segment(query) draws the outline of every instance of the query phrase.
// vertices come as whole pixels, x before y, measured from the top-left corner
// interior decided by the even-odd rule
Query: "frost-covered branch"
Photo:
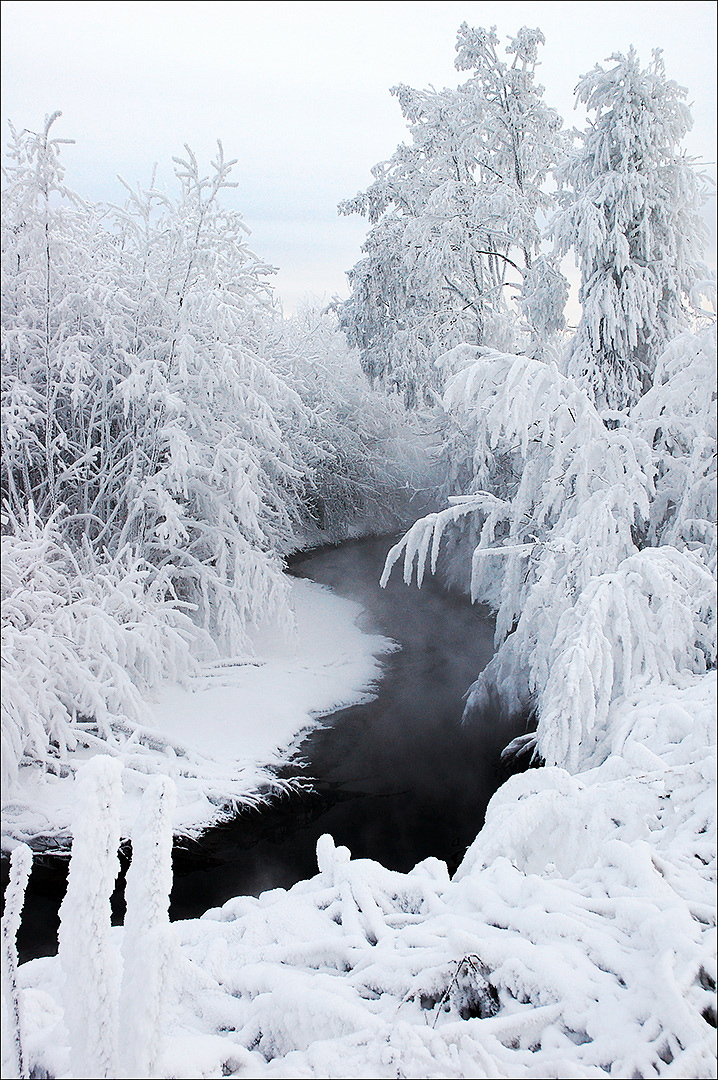
[[[660,363],[664,378],[621,425],[607,427],[586,390],[547,363],[466,345],[452,351],[442,361],[448,374],[443,404],[447,417],[447,455],[456,474],[467,478],[464,496],[450,496],[448,508],[419,520],[389,553],[382,580],[385,585],[394,563],[403,558],[405,580],[421,583],[426,569],[437,571],[443,537],[451,532],[447,570],[475,600],[491,605],[496,612],[496,656],[471,689],[467,716],[496,688],[510,711],[533,704],[539,715],[538,746],[545,759],[575,770],[611,744],[605,726],[611,702],[646,686],[646,680],[676,681],[681,672],[699,674],[715,663],[715,589],[709,569],[715,561],[711,515],[715,515],[715,434],[708,410],[714,385],[714,330],[706,330],[698,337],[679,337]],[[703,463],[686,484],[686,463],[690,454]],[[680,372],[680,389],[671,390],[672,373]],[[648,543],[663,544],[657,551],[641,550]]]

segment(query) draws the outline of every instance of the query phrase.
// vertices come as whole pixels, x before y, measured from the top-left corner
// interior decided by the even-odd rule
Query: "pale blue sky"
[[[131,182],[148,180],[156,160],[162,177],[171,178],[171,158],[187,143],[206,162],[221,137],[228,157],[239,158],[234,177],[240,186],[230,197],[252,230],[251,244],[260,256],[280,268],[274,283],[288,311],[302,293],[347,295],[345,272],[357,261],[366,226],[362,219],[338,217],[336,204],[368,185],[371,165],[389,156],[405,132],[398,105],[388,92],[393,84],[453,86],[467,77],[453,69],[455,35],[460,22],[497,27],[502,37],[525,25],[541,27],[547,40],[540,74],[548,103],[558,108],[569,126],[581,119],[573,110],[573,89],[579,76],[612,53],[635,45],[644,63],[655,46],[663,47],[668,75],[689,88],[696,123],[686,148],[704,161],[715,162],[716,8],[714,2],[530,3],[496,2],[275,3],[261,2],[45,2],[3,0],[3,122],[37,130],[47,112],[63,110],[56,134],[78,140],[64,152],[69,186],[91,198],[122,201],[118,172]]]

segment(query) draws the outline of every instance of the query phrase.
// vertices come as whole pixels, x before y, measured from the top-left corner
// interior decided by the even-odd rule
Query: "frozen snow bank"
[[[516,775],[494,796],[481,831],[453,881],[440,860],[428,859],[404,875],[369,860],[353,860],[326,835],[318,842],[318,875],[293,887],[235,899],[195,920],[172,924],[172,977],[165,981],[167,1017],[158,1075],[169,1077],[395,1078],[472,1077],[715,1077],[715,680],[712,675],[651,687],[638,698],[614,703],[613,729],[623,741],[602,765],[576,776],[557,766]],[[38,1074],[66,1075],[70,1058],[60,966],[55,958],[33,961],[19,968],[27,1053]],[[119,956],[123,930],[112,931]]]
[[[204,664],[197,675],[188,675],[184,685],[165,683],[149,705],[149,718],[123,740],[79,747],[70,755],[71,767],[65,776],[52,775],[32,766],[23,766],[12,802],[3,804],[3,845],[39,837],[69,836],[73,799],[72,777],[76,766],[97,752],[115,754],[123,764],[124,799],[121,826],[125,836],[150,775],[163,774],[172,777],[178,790],[174,824],[175,832],[195,833],[218,819],[226,807],[256,800],[275,780],[270,768],[286,759],[297,736],[326,713],[369,698],[382,669],[378,657],[396,647],[387,638],[362,632],[356,624],[362,608],[312,581],[292,580],[291,591],[297,627],[292,639],[268,633],[256,641],[258,655]]]

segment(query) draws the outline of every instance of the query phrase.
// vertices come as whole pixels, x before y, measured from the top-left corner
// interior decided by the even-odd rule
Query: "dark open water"
[[[407,871],[429,854],[445,860],[453,873],[482,824],[487,803],[504,778],[498,758],[503,747],[526,728],[523,720],[499,721],[498,713],[475,718],[470,724],[461,724],[464,693],[493,654],[493,622],[486,611],[428,578],[420,591],[403,583],[399,566],[385,591],[377,583],[392,539],[384,537],[343,543],[294,558],[290,572],[324,583],[365,606],[365,627],[399,641],[402,650],[384,658],[384,672],[375,701],[336,712],[301,742],[297,758],[282,774],[307,781],[309,789],[283,797],[208,831],[199,841],[175,845],[171,919],[192,918],[238,894],[257,894],[268,888],[287,887],[316,873],[316,840],[327,831],[355,857],[370,857],[393,869]],[[18,943],[21,960],[56,952],[57,912],[64,892],[66,860],[53,855],[35,859]],[[115,921],[122,921],[122,880],[114,898]],[[7,880],[7,859],[3,859],[3,886]]]

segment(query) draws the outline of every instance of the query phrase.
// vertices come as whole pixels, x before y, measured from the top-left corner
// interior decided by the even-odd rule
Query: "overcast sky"
[[[716,4],[711,2],[534,3],[360,2],[47,2],[4,0],[2,7],[2,123],[38,130],[48,112],[63,110],[55,134],[78,141],[63,152],[69,186],[88,198],[123,201],[117,174],[132,182],[149,180],[154,162],[160,163],[159,177],[171,182],[171,159],[187,142],[202,161],[209,161],[221,137],[227,156],[239,159],[233,176],[240,186],[226,198],[244,214],[256,253],[280,269],[274,282],[288,312],[305,292],[321,298],[347,294],[345,272],[357,261],[367,224],[361,219],[337,216],[337,202],[368,186],[371,165],[388,157],[407,133],[391,85],[453,87],[468,76],[453,69],[455,33],[462,20],[479,27],[495,24],[502,38],[524,25],[542,28],[546,38],[539,78],[546,87],[546,101],[557,108],[569,126],[581,120],[573,109],[573,89],[579,77],[614,52],[636,47],[644,64],[655,47],[663,48],[667,75],[688,88],[696,123],[685,148],[715,171]]]

